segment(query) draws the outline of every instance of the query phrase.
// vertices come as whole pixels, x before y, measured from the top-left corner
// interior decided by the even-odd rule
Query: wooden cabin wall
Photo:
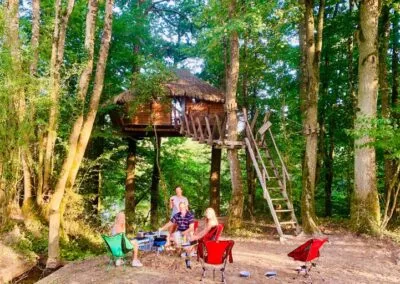
[[[185,108],[186,114],[191,114],[194,116],[200,115],[201,116],[208,115],[212,116],[216,114],[223,116],[224,114],[224,103],[206,102],[202,101],[198,102],[193,102],[193,99],[189,98],[186,98],[185,104]]]
[[[136,110],[132,113],[131,117],[125,118],[122,123],[126,126],[130,125],[132,126],[136,125],[140,126],[155,125],[164,126],[173,125],[172,120],[172,100],[160,102],[154,101],[151,103],[139,105]],[[203,101],[195,102],[190,98],[185,98],[185,113],[189,115],[198,116],[202,117],[208,115],[212,117],[216,114],[222,116],[224,115],[224,103],[205,102]],[[128,109],[125,113],[129,113]]]
[[[171,125],[172,123],[171,104],[171,100],[167,100],[169,101],[165,103],[155,102],[152,103],[152,119],[153,125]]]
[[[172,119],[171,114],[171,110],[170,101],[161,103],[162,102],[158,102],[154,101],[152,103],[140,105],[133,114],[130,118],[125,121],[125,124],[136,125],[171,125]]]

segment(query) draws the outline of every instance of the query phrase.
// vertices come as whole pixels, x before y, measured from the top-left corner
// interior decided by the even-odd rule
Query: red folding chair
[[[222,282],[225,283],[225,270],[228,259],[231,264],[233,262],[232,253],[232,249],[234,245],[234,241],[230,240],[226,240],[222,241],[209,241],[198,244],[202,247],[203,254],[201,258],[200,257],[203,271],[202,273],[201,282],[205,278],[206,270],[206,266],[211,266],[213,269],[213,280],[215,280],[215,270],[218,269],[221,271],[222,277]]]
[[[198,240],[197,253],[197,260],[203,256],[203,247],[201,244],[208,241],[218,241],[220,236],[221,236],[224,226],[223,224],[218,224],[215,228],[211,229],[204,237]]]
[[[312,261],[317,258],[319,258],[320,254],[319,250],[323,246],[325,242],[328,242],[328,238],[321,239],[315,238],[313,238],[304,243],[288,254],[288,256],[293,258],[295,260],[305,262],[305,263],[298,272],[299,274],[302,269],[308,274],[310,272],[311,268],[316,266],[316,265],[315,261],[314,264]],[[309,267],[306,266],[310,263]]]

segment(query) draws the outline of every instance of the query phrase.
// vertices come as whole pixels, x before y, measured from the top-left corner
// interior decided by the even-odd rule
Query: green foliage
[[[95,246],[91,243],[83,239],[84,240],[74,240],[67,242],[61,242],[61,257],[66,260],[70,261],[79,260],[85,259],[89,257],[99,255],[105,253],[105,247],[100,245],[96,246]]]
[[[132,79],[132,84],[131,88],[134,96],[134,100],[130,104],[130,110],[134,112],[139,105],[143,104],[148,103],[153,100],[161,101],[162,102],[166,99],[168,94],[165,84],[175,78],[174,74],[163,64],[159,62],[150,62],[149,64],[145,64],[142,68],[141,72],[134,73]]]

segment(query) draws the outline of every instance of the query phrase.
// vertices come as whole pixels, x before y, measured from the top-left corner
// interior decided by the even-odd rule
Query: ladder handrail
[[[266,168],[262,160],[262,157],[255,140],[253,134],[251,130],[251,127],[248,121],[246,119],[246,131],[248,135],[247,136],[251,138],[252,145],[251,143],[250,143],[250,147],[252,147],[252,149],[256,149],[257,156],[258,160],[260,160],[264,171],[266,175],[267,180],[270,180],[270,177]],[[250,142],[250,140],[248,141]],[[254,144],[254,148],[253,146]]]
[[[259,178],[261,186],[263,189],[263,195],[264,197],[267,201],[272,216],[275,224],[277,228],[278,233],[282,238],[283,236],[283,232],[282,230],[277,216],[270,196],[267,188],[265,183],[263,181],[262,183],[263,177],[254,154],[252,146],[248,137],[246,137],[245,140],[246,146],[247,144],[248,149],[252,154],[250,155],[257,174]],[[262,161],[261,163],[264,168],[264,164]],[[255,149],[258,149],[257,145]]]
[[[261,146],[265,145],[266,156],[273,171],[273,177],[277,179],[280,191],[287,208],[287,209],[276,210],[272,201],[267,182],[269,182],[271,178],[267,171],[264,159],[260,152],[259,146],[257,141],[254,137],[253,130],[247,118],[246,111],[244,108],[246,136],[244,139],[254,167],[262,188],[264,198],[266,199],[277,230],[280,237],[284,237],[282,230],[281,224],[278,217],[277,212],[290,212],[291,219],[290,223],[296,225],[296,229],[298,233],[299,227],[293,205],[288,196],[287,189],[287,181],[290,181],[290,177],[287,169],[270,128],[268,129],[269,137],[272,141],[271,147],[268,146],[266,142],[267,135],[261,135]],[[274,159],[276,160],[277,164],[281,166],[280,170],[275,163]],[[263,174],[268,175],[267,179]],[[279,158],[279,162],[275,159]]]
[[[284,174],[288,180],[290,180],[290,176],[288,172],[285,164],[283,160],[279,150],[277,146],[273,135],[271,129],[268,129],[269,134],[273,143],[275,150],[279,158],[282,168]]]

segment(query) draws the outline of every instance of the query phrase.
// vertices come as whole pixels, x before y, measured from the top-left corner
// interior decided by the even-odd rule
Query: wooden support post
[[[158,213],[158,206],[160,197],[159,190],[159,186],[160,174],[157,162],[158,163],[160,155],[161,137],[158,138],[158,140],[156,136],[154,143],[154,148],[155,152],[153,166],[153,170],[151,184],[151,201],[150,218],[152,228],[154,229],[158,228],[159,224]]]
[[[222,126],[221,139],[222,141],[225,140],[226,133],[227,129],[228,117],[225,115],[223,118],[222,122]]]
[[[207,143],[210,145],[212,145],[213,137],[213,132],[211,131],[210,122],[208,116],[205,117],[206,127],[208,135]]]
[[[180,134],[184,134],[185,128],[184,129],[185,120],[184,122],[184,117],[182,114],[179,119],[181,124],[180,129]]]
[[[251,122],[250,127],[250,128],[253,133],[256,124],[259,113],[258,109],[257,109]],[[247,119],[247,113],[246,115],[246,121]]]
[[[216,123],[219,136],[218,138],[217,136],[217,140],[221,139],[222,137],[222,129],[221,122],[218,115],[215,115]]]
[[[128,152],[126,172],[125,191],[125,204],[126,226],[126,231],[130,233],[133,232],[132,224],[134,224],[135,210],[135,173],[136,159],[137,145],[137,141],[129,138],[128,143]]]
[[[189,120],[187,115],[185,113],[184,117],[186,126],[186,131],[188,136],[192,135],[191,134]]]
[[[194,139],[197,140],[198,138],[197,132],[196,129],[195,122],[192,115],[190,115],[190,119],[193,130]]]
[[[210,182],[210,207],[212,207],[215,211],[218,217],[220,213],[220,178],[221,158],[222,150],[212,146],[211,155],[211,159]]]
[[[199,131],[199,141],[201,142],[205,141],[205,139],[202,126],[200,121],[199,117],[196,117],[196,120],[199,126],[198,131],[199,129],[198,133]]]

